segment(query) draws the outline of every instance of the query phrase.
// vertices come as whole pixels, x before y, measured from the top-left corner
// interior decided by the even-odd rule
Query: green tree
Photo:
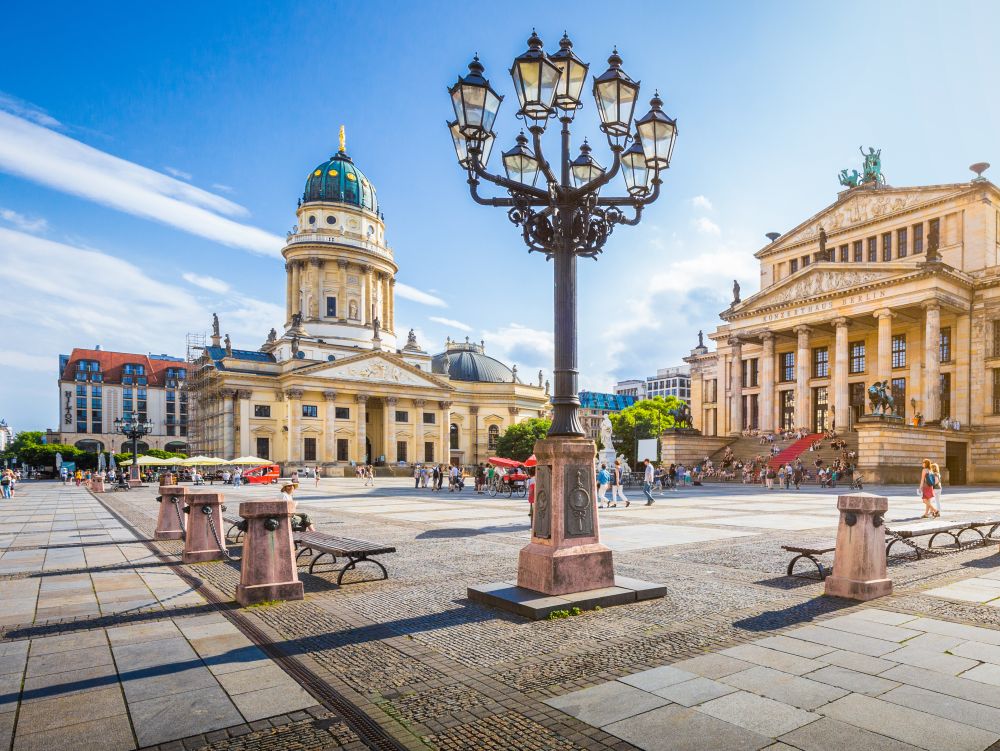
[[[545,438],[551,425],[550,419],[533,418],[511,426],[497,439],[496,454],[501,457],[512,459],[516,461],[525,461],[534,451],[534,446],[537,441]]]
[[[669,411],[680,407],[683,401],[672,395],[666,397],[656,396],[651,399],[641,400],[620,412],[609,415],[613,427],[616,451],[625,454],[632,466],[637,466],[638,456],[636,458],[637,440],[657,437],[664,431],[674,426],[675,420]]]

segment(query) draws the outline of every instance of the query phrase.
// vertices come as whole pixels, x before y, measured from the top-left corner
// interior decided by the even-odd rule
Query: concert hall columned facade
[[[385,227],[373,186],[342,148],[339,152],[310,172],[297,211],[297,221],[284,246],[286,313],[282,334],[273,329],[257,349],[235,349],[216,318],[211,343],[189,370],[188,387],[191,404],[190,452],[228,458],[250,454],[291,467],[314,467],[327,474],[343,474],[354,463],[396,464],[429,463],[476,464],[493,454],[497,438],[512,424],[547,414],[549,397],[540,372],[531,384],[521,381],[516,370],[487,355],[485,343],[448,341],[443,352],[433,355],[421,347],[412,329],[408,333],[396,324],[395,289],[397,267],[393,251],[385,241]]]
[[[991,182],[979,177],[969,182],[906,188],[866,184],[840,192],[836,202],[759,250],[761,291],[721,312],[722,323],[710,336],[717,348],[698,347],[686,359],[692,366],[691,405],[696,427],[706,436],[733,436],[750,427],[766,431],[801,426],[817,432],[834,427],[857,432],[860,470],[871,480],[916,482],[920,458],[926,456],[948,468],[951,482],[1000,482],[1000,192]],[[901,420],[861,420],[869,411],[866,388],[876,381],[888,381]]]

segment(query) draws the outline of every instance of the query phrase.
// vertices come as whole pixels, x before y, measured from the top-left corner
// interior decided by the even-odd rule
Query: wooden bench
[[[796,554],[788,566],[786,572],[786,576],[797,576],[803,578],[813,578],[802,574],[794,574],[793,571],[796,563],[802,559],[806,559],[812,562],[816,567],[818,571],[820,580],[824,580],[827,575],[827,571],[817,557],[835,551],[835,540],[815,546],[805,546],[781,545],[782,549]]]
[[[371,563],[379,567],[383,574],[382,579],[388,579],[387,569],[371,556],[395,553],[397,548],[366,541],[330,535],[322,532],[306,531],[297,531],[292,533],[297,550],[296,561],[302,556],[309,554],[313,556],[308,570],[311,575],[317,563],[325,556],[331,556],[330,564],[335,564],[338,557],[347,558],[347,563],[340,568],[336,584],[341,585],[344,574],[348,571],[356,568],[358,563]]]

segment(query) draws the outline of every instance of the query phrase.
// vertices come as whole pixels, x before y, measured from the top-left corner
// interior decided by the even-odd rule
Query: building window
[[[895,414],[905,419],[906,413],[906,378],[893,378],[891,381],[891,393],[894,400]]]
[[[350,407],[335,407],[335,419],[350,419]]]
[[[818,378],[825,378],[829,377],[829,353],[827,347],[813,348],[813,377]]]
[[[945,327],[940,329],[939,352],[939,358],[941,363],[947,363],[951,361],[951,332],[950,327]]]
[[[850,356],[849,373],[856,374],[864,373],[866,369],[866,345],[864,341],[858,341],[850,343]]]
[[[434,413],[428,412],[423,412],[423,424],[436,424],[436,417]]]
[[[337,451],[337,461],[348,461],[349,457],[349,443],[348,439],[337,439],[336,449]]]
[[[336,317],[337,313],[337,306],[335,297],[326,297],[326,317]]]
[[[845,244],[845,245],[840,246],[840,261],[844,263],[849,262],[849,246]]]
[[[951,373],[942,373],[940,376],[940,418],[950,418],[951,414]]]
[[[892,260],[892,235],[891,232],[882,234],[882,259],[884,263]]]
[[[269,458],[269,438],[265,437],[256,437],[256,456],[268,460]]]
[[[458,425],[454,423],[450,425],[450,450],[458,450],[459,446],[459,430]]]
[[[265,405],[256,404],[254,407],[254,417],[261,418],[269,418],[271,415],[271,409],[270,405]]]
[[[425,441],[424,446],[424,462],[434,462],[434,441]]]
[[[307,417],[314,418],[318,416],[318,409],[317,405],[308,405],[304,404],[302,407],[302,416]]]
[[[898,334],[892,336],[891,347],[891,364],[892,368],[901,368],[906,366],[906,334]]]
[[[785,382],[795,381],[795,352],[787,352],[780,355],[781,369],[781,380]]]
[[[921,222],[912,226],[913,236],[913,253],[918,254],[923,253],[924,248],[923,225]]]
[[[853,242],[853,262],[863,262],[863,242],[860,240]]]
[[[407,441],[397,441],[396,446],[396,462],[407,462]]]
[[[908,240],[908,232],[906,228],[902,228],[897,231],[897,257],[902,258],[907,256],[908,250],[907,242]]]
[[[796,427],[795,422],[794,390],[785,390],[780,392],[781,416],[781,426],[783,430],[790,430]]]
[[[800,263],[802,268],[807,267],[810,263],[810,255],[805,255],[800,258]]]
[[[499,426],[495,425],[490,425],[488,429],[488,450],[492,451],[496,450],[500,433]]]
[[[309,461],[316,461],[316,439],[312,437],[307,437],[303,439],[304,456],[304,460]]]
[[[878,258],[877,251],[877,237],[870,237],[868,240],[868,245],[867,260],[871,263],[877,262]]]
[[[799,265],[798,259],[790,259],[790,274],[794,274],[798,271]]]
[[[395,410],[395,421],[405,423],[409,422],[408,411]]]

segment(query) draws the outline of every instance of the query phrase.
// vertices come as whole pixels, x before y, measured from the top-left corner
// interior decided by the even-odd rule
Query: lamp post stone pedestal
[[[519,552],[517,586],[550,595],[560,595],[614,586],[615,580],[611,550],[600,542],[593,460],[595,445],[591,440],[570,437],[552,437],[536,442],[535,453],[537,459],[535,495],[531,542]]]

